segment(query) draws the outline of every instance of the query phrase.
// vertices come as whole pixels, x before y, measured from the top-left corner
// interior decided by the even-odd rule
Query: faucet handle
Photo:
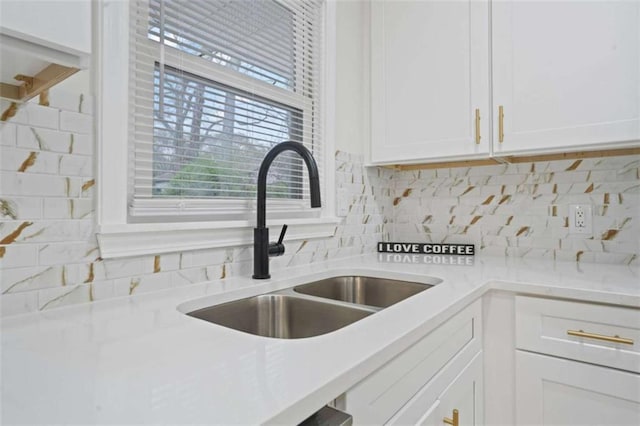
[[[275,256],[279,256],[283,255],[285,251],[285,247],[283,243],[284,237],[287,231],[288,225],[284,224],[281,231],[278,241],[275,243],[270,243],[268,247],[268,255],[272,257]]]
[[[281,230],[281,231],[277,244],[282,244],[284,239],[284,237],[288,228],[288,225],[284,224]]]

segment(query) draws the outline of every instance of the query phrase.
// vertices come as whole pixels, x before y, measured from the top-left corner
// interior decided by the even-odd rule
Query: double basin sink
[[[188,313],[190,316],[246,333],[273,338],[292,339],[310,337],[324,334],[334,331],[373,314],[378,311],[428,289],[442,281],[438,278],[426,277],[426,283],[411,282],[363,276],[341,276],[299,285],[292,288],[199,309]]]

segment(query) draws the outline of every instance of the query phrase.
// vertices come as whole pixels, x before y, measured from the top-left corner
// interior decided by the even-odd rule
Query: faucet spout
[[[305,162],[308,171],[310,190],[310,202],[312,208],[321,207],[321,203],[319,179],[319,175],[316,162],[309,150],[300,143],[291,141],[287,141],[278,144],[269,151],[263,160],[258,173],[257,192],[257,225],[254,229],[254,279],[266,279],[270,278],[269,269],[269,255],[280,255],[284,253],[284,245],[280,242],[275,244],[281,246],[277,249],[270,250],[268,230],[266,227],[266,193],[267,175],[270,167],[275,158],[281,153],[285,151],[293,151],[299,154]],[[283,230],[280,241],[284,235]]]

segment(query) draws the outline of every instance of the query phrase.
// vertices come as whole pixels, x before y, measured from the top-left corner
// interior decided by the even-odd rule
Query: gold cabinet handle
[[[610,336],[592,333],[585,332],[582,330],[568,330],[567,333],[568,335],[587,338],[604,341],[624,344],[633,345],[634,343],[633,339],[626,338],[622,338],[617,335],[613,336]]]
[[[480,111],[479,109],[475,109],[475,142],[476,144],[480,144],[481,137],[480,132],[480,119],[481,119],[480,115]]]
[[[444,417],[443,420],[444,423],[447,424],[454,426],[459,426],[459,411],[456,409],[454,409],[452,414],[452,418]]]
[[[499,141],[501,144],[504,140],[504,108],[501,104],[499,107],[499,114],[498,112],[499,118]]]

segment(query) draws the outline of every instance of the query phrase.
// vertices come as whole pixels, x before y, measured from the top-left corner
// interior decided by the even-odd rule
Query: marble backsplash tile
[[[506,256],[534,257],[573,261],[627,264],[639,264],[640,244],[640,155],[552,161],[460,168],[407,171],[397,172],[394,176],[394,192],[393,239],[415,242],[475,243],[478,253]],[[590,204],[593,208],[593,232],[590,236],[569,234],[568,213],[570,204]]]
[[[0,124],[0,290],[2,315],[12,315],[175,287],[209,280],[241,275],[250,275],[252,271],[252,248],[248,246],[134,257],[123,259],[101,259],[95,237],[93,153],[91,102],[86,96],[57,95],[52,97],[50,108],[28,103],[10,122]],[[364,168],[362,157],[343,152],[336,152],[337,187],[347,189],[350,200],[349,214],[336,227],[334,237],[290,242],[285,255],[271,260],[271,270],[276,273],[290,266],[375,251],[376,241],[389,238],[385,220],[393,214],[390,199],[393,171]]]
[[[333,258],[373,252],[379,240],[422,242],[473,242],[480,253],[507,256],[537,257],[584,262],[638,264],[640,249],[640,156],[542,162],[463,168],[449,168],[415,171],[402,171],[364,166],[363,156],[339,151],[336,155],[336,187],[347,191],[350,211],[337,226],[333,237],[289,242],[286,255],[271,260],[271,270],[275,273],[293,265],[301,265]],[[87,96],[56,93],[48,107],[31,104],[21,109],[14,119],[0,125],[0,298],[2,315],[12,315],[175,287],[213,279],[250,275],[252,270],[252,251],[250,246],[222,248],[117,259],[101,260],[95,236],[94,197],[95,189],[91,99]],[[569,235],[567,223],[568,204],[592,204],[594,232],[592,236]]]

